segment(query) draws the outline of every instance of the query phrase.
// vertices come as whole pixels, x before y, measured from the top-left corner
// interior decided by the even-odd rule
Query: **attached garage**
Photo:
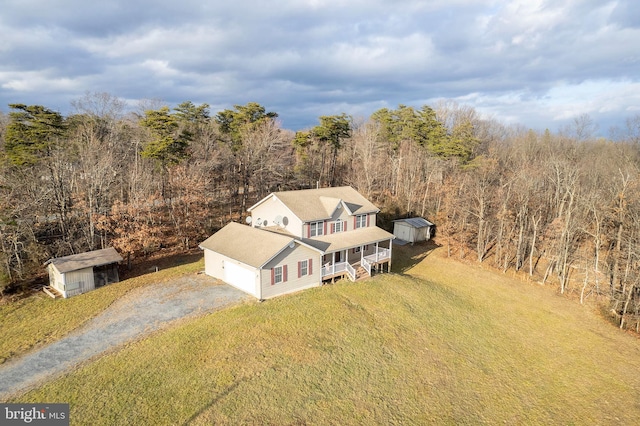
[[[257,281],[256,279],[259,273],[257,269],[235,262],[231,259],[222,260],[223,276],[223,281],[224,281],[241,290],[250,294],[256,294],[258,289],[256,285]]]
[[[394,236],[399,239],[412,243],[423,241],[428,241],[432,237],[434,226],[435,225],[421,217],[416,217],[414,218],[410,218],[395,220],[394,223]]]
[[[223,281],[261,300],[319,285],[321,281],[319,268],[313,268],[320,263],[320,251],[290,236],[231,222],[199,245],[204,252],[206,274]],[[296,275],[289,271],[299,271]]]

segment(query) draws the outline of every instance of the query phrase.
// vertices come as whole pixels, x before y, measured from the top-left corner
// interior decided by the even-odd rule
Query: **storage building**
[[[416,217],[412,218],[400,219],[394,221],[394,234],[396,238],[412,243],[423,241],[428,241],[432,237],[434,226],[435,225],[421,217]]]
[[[51,259],[44,264],[48,267],[50,283],[49,293],[57,293],[66,298],[87,292],[108,284],[119,282],[118,265],[123,259],[114,248],[107,248],[58,258]]]

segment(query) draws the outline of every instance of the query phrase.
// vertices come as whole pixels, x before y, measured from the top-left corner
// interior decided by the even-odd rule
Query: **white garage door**
[[[244,291],[257,297],[255,282],[256,281],[255,274],[256,274],[255,270],[250,270],[229,261],[223,261],[224,273],[224,281],[243,291]]]

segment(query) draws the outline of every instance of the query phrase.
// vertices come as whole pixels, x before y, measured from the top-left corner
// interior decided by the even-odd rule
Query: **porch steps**
[[[367,278],[370,276],[364,267],[360,266],[359,265],[356,269],[356,274],[355,281],[358,281],[362,279]]]
[[[43,289],[44,292],[52,298],[62,297],[62,293],[61,295],[58,290],[57,290],[51,286],[44,286]]]

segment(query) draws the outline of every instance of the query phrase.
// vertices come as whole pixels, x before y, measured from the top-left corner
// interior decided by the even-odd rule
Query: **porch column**
[[[376,241],[375,250],[376,256],[375,254],[376,263],[378,262],[379,254],[378,255],[379,246],[378,248],[379,243],[377,242]]]
[[[336,273],[335,272],[335,252],[333,252],[332,255],[332,274]]]
[[[364,246],[361,245],[360,248],[361,258],[360,263],[361,261],[361,265],[364,257],[364,256]]]
[[[391,268],[392,250],[392,239],[390,239],[389,242],[389,253],[388,268],[388,272],[391,272]]]

